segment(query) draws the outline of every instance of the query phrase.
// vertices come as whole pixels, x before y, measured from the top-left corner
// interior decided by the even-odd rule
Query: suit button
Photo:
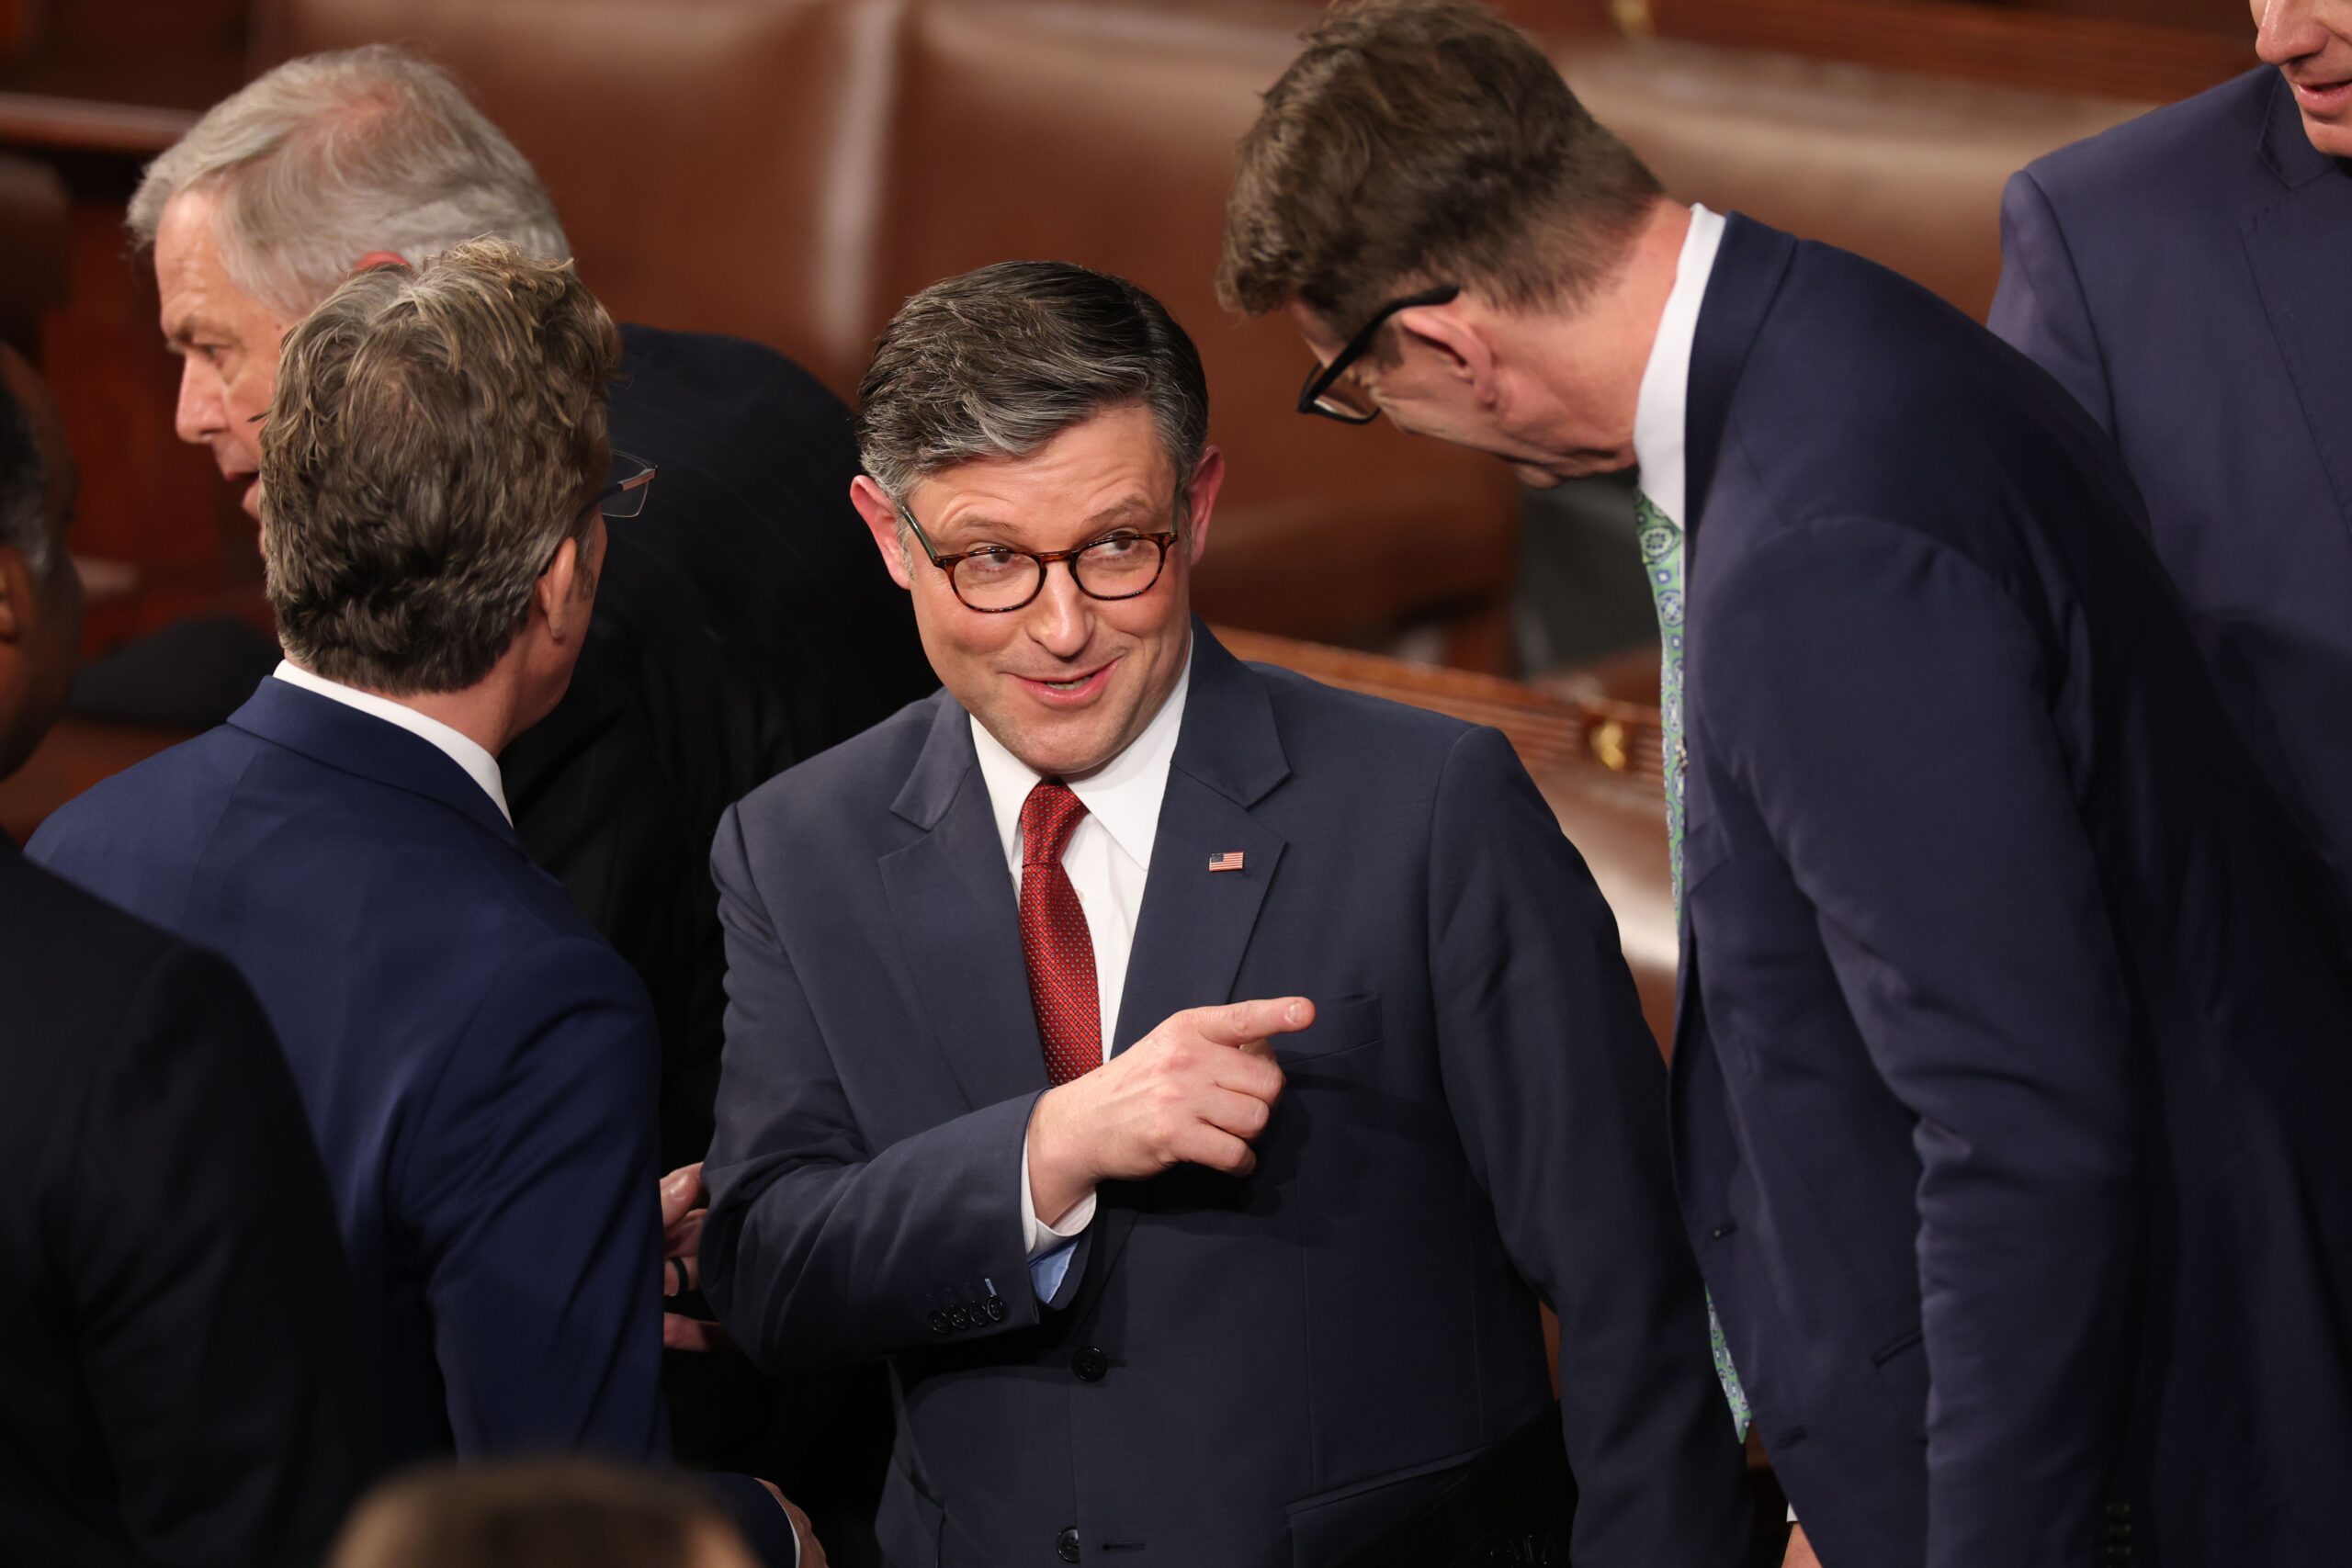
[[[1079,1530],[1075,1526],[1064,1528],[1057,1535],[1055,1547],[1057,1555],[1062,1562],[1069,1563],[1078,1563],[1080,1560],[1080,1546]]]
[[[971,1320],[968,1309],[965,1306],[959,1304],[949,1312],[948,1316],[951,1326],[959,1331],[971,1327]]]
[[[1008,1314],[1008,1306],[1001,1296],[991,1294],[984,1303],[985,1315],[989,1323],[1003,1323]]]
[[[1078,1379],[1091,1383],[1102,1381],[1107,1373],[1109,1363],[1107,1356],[1098,1348],[1088,1346],[1076,1350],[1071,1357],[1072,1369]]]
[[[932,1333],[944,1335],[949,1332],[951,1326],[947,1313],[940,1310],[933,1310],[928,1315],[928,1324]]]

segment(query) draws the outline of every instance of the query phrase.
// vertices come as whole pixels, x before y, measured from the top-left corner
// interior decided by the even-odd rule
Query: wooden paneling
[[[2066,15],[2018,6],[1929,0],[1617,0],[1616,16],[1629,29],[1740,48],[1771,51],[2068,94],[2166,102],[2201,91],[2256,64],[2250,17],[2234,36],[2211,29],[2099,16]]]

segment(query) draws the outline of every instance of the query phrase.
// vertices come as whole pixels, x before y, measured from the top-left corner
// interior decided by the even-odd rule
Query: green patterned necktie
[[[1635,517],[1639,547],[1659,619],[1661,637],[1660,706],[1664,748],[1664,773],[1671,886],[1678,923],[1681,921],[1683,906],[1684,780],[1687,758],[1683,737],[1684,579],[1684,536],[1681,527],[1643,494],[1635,493]],[[1715,1366],[1738,1431],[1744,1438],[1751,1419],[1748,1404],[1729,1353],[1725,1338],[1710,1298],[1708,1311],[1711,1342]]]

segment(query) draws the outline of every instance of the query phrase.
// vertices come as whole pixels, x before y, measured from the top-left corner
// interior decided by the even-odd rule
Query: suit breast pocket
[[[1286,1071],[1300,1065],[1317,1062],[1376,1043],[1383,1035],[1380,997],[1369,993],[1316,999],[1316,1021],[1306,1029],[1274,1038],[1272,1042],[1276,1060]]]

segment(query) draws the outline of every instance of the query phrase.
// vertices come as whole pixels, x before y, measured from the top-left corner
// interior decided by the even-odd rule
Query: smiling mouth
[[[1061,678],[1016,675],[1015,679],[1039,694],[1059,698],[1083,695],[1102,685],[1114,660],[1078,674]]]

